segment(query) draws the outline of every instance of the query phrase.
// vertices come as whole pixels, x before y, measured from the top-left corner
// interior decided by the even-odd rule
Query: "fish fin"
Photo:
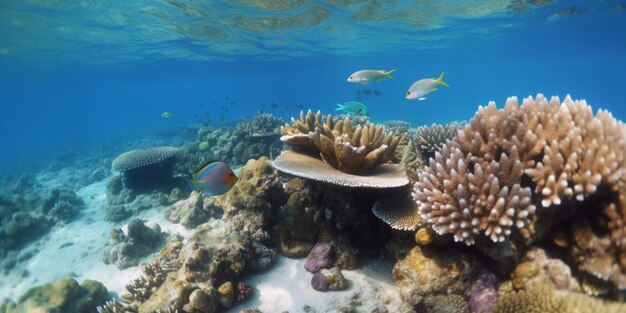
[[[185,181],[190,189],[193,191],[198,191],[199,188],[195,186],[195,182],[190,181],[192,180],[186,179],[185,180]]]
[[[344,106],[338,103],[336,103],[338,107],[339,108],[334,109],[337,111],[342,111],[344,110]]]
[[[426,98],[424,97],[420,97],[422,98],[417,99],[421,101],[422,100],[426,100]]]
[[[450,87],[447,83],[443,81],[443,77],[445,72],[442,72],[438,78],[437,79],[437,84],[439,85],[443,85],[447,87]]]
[[[393,69],[389,71],[381,70],[380,72],[386,76],[387,78],[394,79],[394,78],[395,77],[391,76],[391,72],[392,74],[395,70],[396,72],[396,69]]]

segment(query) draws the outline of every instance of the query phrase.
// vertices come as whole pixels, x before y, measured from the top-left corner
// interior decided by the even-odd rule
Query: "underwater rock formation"
[[[90,313],[95,311],[96,307],[105,303],[108,293],[107,289],[99,282],[91,280],[85,280],[81,285],[75,280],[71,278],[62,278],[54,282],[33,288],[20,297],[17,303],[7,302],[0,303],[0,313],[39,312],[60,313],[65,312]]]
[[[208,211],[204,209],[202,195],[195,191],[193,191],[187,199],[178,201],[169,207],[164,216],[170,221],[181,224],[187,228],[192,229],[201,224],[209,220],[210,216]]]
[[[127,236],[122,230],[113,229],[111,233],[111,239],[104,253],[103,260],[105,264],[115,264],[118,268],[123,269],[138,265],[140,259],[150,254],[159,246],[163,243],[167,234],[161,231],[158,224],[152,224],[146,225],[145,221],[139,219],[135,219],[128,224]]]
[[[240,173],[238,183],[227,193],[219,197],[205,198],[201,206],[205,210],[218,207],[225,212],[225,218],[197,226],[191,239],[184,244],[180,239],[173,239],[157,254],[154,261],[149,264],[142,265],[143,275],[127,286],[128,293],[123,295],[123,302],[111,302],[100,308],[100,312],[152,312],[156,310],[168,310],[182,312],[207,312],[224,311],[233,305],[235,301],[242,301],[251,295],[252,288],[241,279],[243,274],[265,269],[270,266],[276,254],[262,243],[268,240],[271,225],[275,222],[278,209],[286,201],[282,186],[268,159],[263,157],[258,160],[250,160]],[[178,203],[191,204],[195,208],[201,200],[192,197],[188,203],[183,200]]]
[[[411,305],[416,306],[423,303],[432,297],[439,295],[452,294],[463,294],[467,291],[472,274],[476,271],[476,262],[469,256],[453,249],[448,248],[444,249],[437,249],[415,246],[408,254],[405,258],[396,263],[393,270],[393,274],[397,281],[401,296],[405,301]]]
[[[332,264],[333,248],[330,244],[326,243],[317,243],[310,251],[305,261],[304,267],[308,271],[312,273],[316,273],[324,268],[329,268]]]
[[[172,168],[179,149],[174,147],[166,146],[132,150],[119,155],[112,163],[111,170],[122,173],[123,183],[126,188],[139,192],[171,186],[173,182],[172,173]]]

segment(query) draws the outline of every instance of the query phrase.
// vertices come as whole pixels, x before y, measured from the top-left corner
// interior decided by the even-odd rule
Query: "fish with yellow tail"
[[[352,74],[348,77],[347,81],[353,83],[367,84],[373,82],[380,82],[384,77],[392,79],[395,78],[390,75],[397,69],[394,69],[389,71],[381,70],[361,70],[356,72]]]
[[[410,100],[418,99],[419,100],[423,100],[427,99],[424,96],[432,92],[437,90],[437,85],[443,85],[447,87],[451,87],[443,81],[444,72],[443,71],[437,79],[433,78],[421,79],[412,84],[406,94],[406,98]]]
[[[221,195],[229,191],[235,184],[238,178],[232,170],[226,163],[219,161],[210,161],[193,173],[193,180],[186,180],[191,189],[200,193],[203,195],[214,196]]]

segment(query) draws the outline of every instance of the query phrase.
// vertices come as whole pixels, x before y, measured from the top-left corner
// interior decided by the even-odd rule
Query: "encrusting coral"
[[[590,297],[583,294],[566,291],[561,291],[555,290],[551,285],[542,285],[532,288],[516,292],[508,293],[501,297],[492,312],[497,313],[515,313],[519,312],[538,313],[551,312],[574,313],[587,313],[604,312],[608,313],[615,312],[624,312],[626,309],[626,304],[617,302],[610,302],[603,300]]]

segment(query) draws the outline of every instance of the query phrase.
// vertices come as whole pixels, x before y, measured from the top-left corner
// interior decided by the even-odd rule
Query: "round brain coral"
[[[169,146],[163,146],[159,147],[153,147],[149,148],[132,150],[119,155],[112,163],[112,170],[123,172],[145,166],[156,164],[174,157],[178,151],[178,148]]]

